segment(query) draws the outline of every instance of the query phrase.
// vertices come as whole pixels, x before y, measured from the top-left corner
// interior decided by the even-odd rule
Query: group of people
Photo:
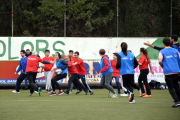
[[[15,72],[18,73],[22,68],[22,72],[17,80],[16,87],[14,93],[19,93],[19,88],[22,81],[26,78],[29,80],[30,88],[30,97],[36,90],[41,96],[42,92],[42,88],[37,86],[35,83],[37,72],[37,67],[44,67],[44,72],[46,81],[46,91],[51,92],[48,96],[62,95],[63,93],[70,94],[74,85],[78,91],[76,94],[79,94],[83,90],[87,96],[88,92],[92,95],[94,94],[87,82],[86,77],[86,71],[83,60],[79,56],[79,52],[73,52],[73,50],[69,50],[69,55],[66,56],[62,55],[58,52],[55,53],[55,58],[52,57],[49,50],[44,51],[46,56],[42,59],[37,56],[37,52],[33,52],[31,56],[27,56],[25,51],[21,49],[20,53],[22,57],[20,63],[18,70]],[[109,96],[107,97],[114,98],[118,98],[118,94],[121,96],[128,96],[127,93],[129,94],[129,103],[135,103],[133,88],[140,91],[140,97],[144,97],[147,98],[151,97],[151,91],[148,83],[147,76],[149,73],[149,68],[152,75],[153,73],[150,58],[148,52],[145,48],[140,48],[140,54],[141,56],[138,62],[132,51],[128,51],[128,47],[127,43],[123,42],[121,46],[122,51],[118,53],[113,53],[113,60],[110,60],[104,49],[99,49],[99,55],[101,56],[100,65],[100,69],[101,69],[99,74],[101,78],[101,86],[109,90]],[[175,103],[172,107],[180,107],[179,101],[180,99],[180,87],[178,81],[180,81],[180,57],[179,53],[180,49],[180,44],[177,43],[178,37],[177,35],[173,35],[170,40],[169,38],[164,38],[163,41],[164,48],[160,48],[152,45],[148,42],[144,44],[153,48],[160,50],[159,55],[159,63],[163,69],[165,76],[165,80],[168,87],[170,93]],[[67,77],[67,75],[69,76],[68,87],[66,91],[62,90],[60,85],[57,81]],[[139,66],[140,74],[138,80],[139,86],[134,83],[134,69]],[[117,95],[115,91],[111,84],[114,77],[117,85],[118,91]],[[121,86],[126,94],[122,94],[120,90]],[[56,95],[55,88],[57,87],[59,91]],[[57,70],[55,71],[56,75],[53,77],[55,67]],[[44,63],[39,66],[39,62]],[[144,84],[146,88],[146,94],[144,88]],[[81,79],[82,83],[78,80]],[[171,41],[173,43],[171,46]]]

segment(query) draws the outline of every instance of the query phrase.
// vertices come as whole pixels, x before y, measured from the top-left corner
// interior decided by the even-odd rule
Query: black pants
[[[37,74],[37,72],[27,72],[27,78],[29,81],[30,88],[30,92],[32,93],[35,91],[33,90],[38,91],[38,87],[35,83],[36,78]]]
[[[131,83],[131,86],[135,89],[140,90],[140,87],[139,86],[135,84],[134,79],[133,80]]]
[[[178,80],[180,83],[180,76],[178,76]]]
[[[61,88],[58,82],[56,81],[60,81],[59,80],[64,78],[68,75],[65,73],[63,74],[57,75],[51,80],[53,91],[55,91],[55,85],[60,91],[61,89]]]
[[[130,94],[131,91],[133,94],[132,82],[134,79],[134,74],[129,74],[127,75],[122,75],[123,81],[123,86],[126,88],[128,93]]]
[[[171,95],[175,102],[179,102],[180,100],[180,87],[178,83],[178,74],[174,74],[170,75],[165,75],[165,80],[168,87],[168,89]]]
[[[69,79],[68,83],[68,87],[67,91],[70,91],[72,83],[72,82],[81,88],[86,92],[89,90],[81,83],[80,82],[78,78],[78,74],[76,73],[74,73],[74,75],[73,73]]]
[[[142,69],[144,70],[140,70],[140,74],[138,80],[139,85],[141,89],[141,92],[144,93],[145,93],[145,92],[143,84],[144,82],[144,84],[146,87],[146,91],[148,95],[151,95],[151,91],[147,80],[147,76],[149,73],[149,69]],[[142,82],[143,80],[143,83]]]
[[[16,84],[16,85],[15,89],[18,93],[19,91],[20,86],[23,81],[27,76],[26,74],[22,73],[21,73],[18,78]]]

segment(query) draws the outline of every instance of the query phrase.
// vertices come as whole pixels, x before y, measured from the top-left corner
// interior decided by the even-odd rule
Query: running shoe
[[[34,91],[36,93],[40,93],[38,91]]]
[[[51,92],[52,93],[48,95],[50,96],[56,96],[56,92]]]
[[[141,97],[142,97],[146,95],[145,93],[142,93],[138,96]]]
[[[175,108],[180,107],[180,104],[178,103],[176,103],[171,107]]]
[[[109,97],[111,98],[117,98],[119,97],[115,94],[114,94]]]
[[[63,92],[69,95],[71,93],[68,91]]]
[[[78,94],[82,92],[82,90],[78,90],[76,94]]]
[[[15,90],[13,90],[12,93],[21,93]]]
[[[89,92],[89,91],[87,89],[86,94],[87,96]]]
[[[124,97],[128,97],[128,94],[123,93],[125,94],[120,94],[120,96]]]
[[[59,91],[57,95],[62,95],[64,92],[65,91]]]
[[[32,94],[30,91],[29,96],[32,96],[33,93]]]
[[[91,90],[90,95],[93,95],[95,93],[92,91]]]
[[[134,99],[134,94],[132,93],[130,93],[129,98],[129,102],[132,102]]]
[[[132,102],[128,102],[132,104],[135,103],[135,100],[130,101]]]
[[[152,95],[147,95],[147,94],[142,97],[146,98],[150,98],[151,96]]]
[[[110,92],[109,93],[108,97],[110,97],[114,94],[111,92]]]
[[[40,87],[38,87],[38,92],[40,97],[42,94],[42,88]]]

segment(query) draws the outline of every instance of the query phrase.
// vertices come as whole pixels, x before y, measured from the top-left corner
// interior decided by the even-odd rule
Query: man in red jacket
[[[51,80],[54,73],[54,69],[56,68],[55,63],[54,65],[52,64],[46,64],[41,67],[44,67],[44,73],[46,81],[46,93],[47,93],[51,92],[52,88],[51,84]],[[43,61],[48,61],[46,62],[55,61],[54,57],[50,56],[50,51],[49,50],[45,50],[45,55],[46,55],[43,59]]]
[[[94,94],[87,82],[86,77],[86,71],[83,60],[80,58],[79,57],[79,52],[75,52],[74,55],[74,57],[72,59],[73,65],[77,68],[78,72],[78,79],[81,79],[83,83],[83,84],[89,91],[92,96]],[[75,94],[80,94],[78,93],[82,92],[82,89],[80,87],[76,88],[80,90]]]
[[[30,97],[33,93],[35,91],[33,90],[38,91],[40,97],[42,93],[42,89],[40,86],[38,89],[38,87],[35,83],[37,72],[37,70],[39,63],[40,62],[44,64],[52,64],[56,63],[53,61],[49,61],[51,62],[44,61],[39,57],[37,57],[37,53],[35,50],[32,54],[32,55],[29,56],[27,60],[27,64],[26,69],[27,77],[29,81],[30,87],[30,95],[29,93]]]

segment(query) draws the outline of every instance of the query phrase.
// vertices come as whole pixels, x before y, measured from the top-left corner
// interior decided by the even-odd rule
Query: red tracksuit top
[[[42,59],[36,56],[32,55],[28,57],[27,62],[26,73],[29,72],[37,72],[39,62],[41,62],[42,64],[43,60]]]
[[[71,75],[75,73],[79,73],[78,72],[75,66],[71,64],[74,62],[70,61],[68,63],[68,73]]]
[[[45,64],[44,67],[44,71],[50,71],[54,65],[52,64]],[[45,57],[44,56],[43,61],[51,62],[49,61],[55,61],[54,57],[50,56],[51,57]]]

